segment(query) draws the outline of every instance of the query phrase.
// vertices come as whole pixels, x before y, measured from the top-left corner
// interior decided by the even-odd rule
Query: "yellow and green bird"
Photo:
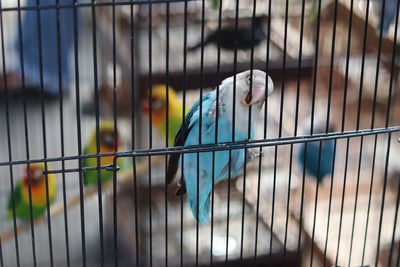
[[[35,219],[41,216],[45,213],[47,207],[46,186],[46,178],[43,172],[45,171],[45,167],[44,163],[31,163],[28,171],[28,166],[25,167],[24,173],[24,177],[18,181],[14,189],[15,216],[20,219],[26,220],[30,219],[29,190],[29,179],[31,186],[32,208],[32,217]],[[55,198],[57,189],[57,184],[55,174],[47,174],[48,186],[49,205],[53,202]],[[13,218],[13,205],[12,196],[10,192],[6,217],[9,219]],[[47,170],[51,170],[50,166],[47,164]]]
[[[114,131],[114,121],[101,121],[99,125],[99,133],[100,153],[111,153],[115,152],[115,146],[118,151],[121,146],[120,140],[118,135],[118,131]],[[85,155],[93,154],[97,154],[97,148],[96,129],[94,129],[92,134],[87,145],[84,150]],[[84,185],[97,184],[97,170],[93,170],[89,171],[84,171]],[[109,180],[113,177],[113,172],[101,168],[100,174],[102,183],[103,183]],[[83,167],[97,167],[97,157],[91,158],[83,158]],[[101,166],[113,164],[113,156],[105,156],[100,158],[100,162]],[[117,135],[117,143],[115,143],[115,135]]]
[[[182,104],[173,88],[168,86],[168,106],[167,103],[166,86],[161,84],[157,85],[153,86],[152,91],[151,108],[152,112],[152,123],[159,132],[165,137],[166,135],[166,117],[167,105],[168,107],[168,141],[170,146],[174,145],[175,136],[182,122],[182,113],[183,109]],[[144,113],[149,117],[150,115],[149,100],[148,95],[143,100],[142,108]]]

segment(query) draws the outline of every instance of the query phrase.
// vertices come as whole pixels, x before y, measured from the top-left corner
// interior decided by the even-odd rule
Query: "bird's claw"
[[[247,152],[249,153],[248,157],[249,161],[251,161],[257,158],[262,157],[264,156],[264,152],[260,151],[261,152],[256,152],[251,151]]]

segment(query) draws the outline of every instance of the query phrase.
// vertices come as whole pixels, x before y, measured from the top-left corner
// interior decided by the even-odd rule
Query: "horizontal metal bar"
[[[119,171],[120,169],[120,167],[118,165],[114,167],[114,165],[113,164],[109,164],[107,165],[103,165],[99,166],[99,169],[97,166],[91,167],[84,167],[80,169],[78,168],[66,169],[62,170],[53,170],[43,171],[43,174],[53,174],[60,173],[75,172],[79,172],[80,170],[85,171],[91,171],[100,169],[104,169],[107,171]]]
[[[337,132],[325,134],[319,134],[273,138],[266,140],[262,139],[246,141],[229,142],[214,144],[205,144],[190,146],[186,146],[162,148],[156,148],[140,150],[120,152],[105,153],[60,157],[56,157],[37,160],[33,159],[27,160],[12,161],[0,162],[0,166],[18,165],[30,163],[63,161],[70,160],[77,160],[85,158],[92,158],[113,156],[116,157],[140,157],[172,154],[179,153],[190,153],[216,151],[225,150],[258,147],[276,146],[308,142],[328,140],[339,139],[371,135],[383,134],[387,133],[400,132],[400,126],[392,126],[394,127],[370,129],[354,131]]]
[[[32,6],[11,7],[1,8],[0,12],[15,11],[41,10],[58,9],[72,8],[79,7],[79,8],[86,7],[98,7],[113,6],[117,6],[144,5],[148,5],[149,3],[156,4],[166,3],[183,2],[194,2],[200,0],[153,0],[149,1],[137,0],[127,1],[104,2],[84,3],[66,4],[54,5]]]
[[[89,154],[72,156],[56,157],[49,158],[43,159],[39,159],[21,160],[5,162],[0,162],[0,166],[16,165],[23,164],[31,163],[50,162],[60,161],[71,160],[76,160],[89,158],[106,157],[110,156],[114,156],[117,154],[114,152],[109,152],[111,153],[107,153]]]
[[[158,149],[138,150],[130,152],[120,152],[114,157],[137,157],[152,156],[173,154],[180,153],[187,153],[208,152],[226,150],[232,150],[248,148],[258,148],[271,146],[290,145],[288,144],[305,143],[319,141],[339,139],[358,137],[362,136],[375,135],[396,132],[400,132],[400,125],[395,127],[381,128],[377,129],[356,131],[341,132],[324,134],[317,134],[306,136],[287,137],[264,140],[245,141],[220,143],[214,144],[206,144],[191,146],[170,147],[168,148]]]

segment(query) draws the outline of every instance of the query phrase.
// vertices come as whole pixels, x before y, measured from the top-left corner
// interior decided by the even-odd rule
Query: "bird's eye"
[[[107,144],[112,144],[114,142],[114,138],[112,134],[110,133],[106,133],[105,135],[104,133],[103,139],[106,145]]]
[[[33,179],[39,179],[42,175],[42,171],[39,169],[38,169],[34,171],[33,175]]]
[[[246,80],[248,85],[250,85],[252,79],[253,81],[254,79],[254,74],[253,76],[249,75]]]
[[[154,109],[156,110],[160,110],[163,106],[163,105],[162,101],[161,101],[157,99],[158,100],[154,100],[152,104]]]

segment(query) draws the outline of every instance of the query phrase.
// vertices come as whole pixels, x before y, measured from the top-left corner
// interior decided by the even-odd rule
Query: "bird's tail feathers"
[[[167,172],[167,181],[168,185],[171,184],[175,177],[179,166],[178,161],[179,163],[179,155],[171,154],[168,161]]]
[[[191,200],[188,198],[189,205],[191,208],[193,216],[198,220],[199,224],[205,225],[208,224],[209,219],[210,207],[210,195],[208,195],[208,197],[203,202],[200,198],[199,200],[200,204],[198,210],[198,216],[196,216],[197,214],[197,199]]]

